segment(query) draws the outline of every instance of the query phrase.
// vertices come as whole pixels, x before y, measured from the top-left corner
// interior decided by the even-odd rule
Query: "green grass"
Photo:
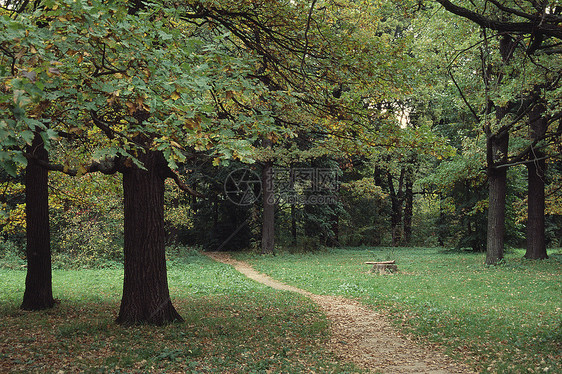
[[[523,252],[508,253],[505,264],[494,267],[483,266],[484,256],[480,254],[445,252],[435,249],[383,249],[365,250],[332,250],[326,253],[312,254],[282,254],[274,257],[238,256],[249,261],[259,270],[287,283],[320,294],[341,295],[357,299],[387,312],[394,322],[405,330],[428,341],[440,343],[452,356],[468,361],[482,373],[562,373],[562,264],[556,255],[546,261],[530,261],[522,259]],[[393,275],[375,275],[366,273],[369,268],[364,261],[396,259],[400,272]]]
[[[309,299],[287,292],[275,291],[245,278],[229,266],[216,263],[203,256],[192,254],[169,263],[169,285],[174,304],[186,322],[162,327],[142,326],[124,328],[113,323],[119,307],[123,275],[121,269],[81,270],[55,270],[53,274],[54,294],[62,302],[51,310],[36,312],[24,312],[18,308],[23,296],[25,271],[0,268],[0,372],[33,373],[83,372],[90,373],[158,373],[165,372],[188,373],[302,373],[306,372],[329,373],[357,373],[362,371],[337,361],[325,348],[328,331],[326,318]]]

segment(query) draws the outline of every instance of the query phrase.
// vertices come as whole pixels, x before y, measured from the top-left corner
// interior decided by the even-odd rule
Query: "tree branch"
[[[301,69],[303,73],[303,77],[305,74],[304,68],[309,44],[308,33],[310,29],[310,25],[315,4],[316,4],[317,0],[313,0],[310,7],[308,14],[306,26],[304,36],[305,42],[301,63]]]
[[[91,110],[90,113],[92,119],[94,123],[94,125],[101,129],[109,139],[114,139],[115,135],[113,130],[104,122],[98,117],[96,112],[93,110]]]
[[[462,90],[458,84],[451,70],[449,69],[448,71],[450,76],[462,99],[469,109],[477,121],[480,121],[481,119],[480,117],[472,106],[468,101]]]
[[[171,178],[181,190],[190,194],[193,196],[202,198],[206,196],[204,196],[185,184],[181,179],[179,175],[169,168],[168,171],[165,175],[167,177]]]
[[[558,24],[560,21],[556,17],[545,24],[543,17],[522,13],[526,16],[521,15],[521,12],[503,6],[498,9],[507,11],[512,14],[528,19],[530,22],[505,22],[496,20],[486,17],[481,14],[460,6],[454,4],[448,0],[435,0],[444,7],[447,11],[472,21],[484,28],[490,29],[503,32],[510,32],[528,34],[543,34],[547,36],[562,39],[562,31]],[[492,2],[497,6],[497,1]]]
[[[33,155],[29,153],[23,153],[27,160],[50,171],[57,171],[72,176],[74,176],[98,172],[108,175],[114,174],[118,172],[120,167],[120,160],[115,158],[107,159],[100,162],[93,161],[92,163],[86,166],[82,167],[82,169],[78,168],[71,168],[65,165],[59,164],[53,164],[43,160],[38,159]]]

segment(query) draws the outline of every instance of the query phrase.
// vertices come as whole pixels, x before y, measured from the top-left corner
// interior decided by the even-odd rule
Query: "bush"
[[[111,266],[122,262],[123,258],[122,241],[123,243],[122,223],[118,217],[112,219],[110,215],[102,217],[90,211],[79,211],[75,208],[68,211],[60,213],[55,216],[52,234],[53,263],[55,267],[64,268],[97,268]]]
[[[18,269],[22,269],[25,267],[26,263],[24,251],[25,246],[23,246],[12,241],[6,240],[0,237],[0,268]]]

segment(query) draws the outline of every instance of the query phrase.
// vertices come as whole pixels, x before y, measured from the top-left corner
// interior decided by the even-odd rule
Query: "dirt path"
[[[304,290],[279,282],[272,278],[255,270],[247,263],[233,259],[227,253],[219,252],[205,253],[214,260],[231,265],[237,270],[252,279],[275,289],[291,291],[310,297],[314,301],[323,309],[331,323],[331,330],[330,349],[341,358],[354,363],[371,371],[392,374],[414,373],[418,374],[475,373],[468,368],[453,362],[450,358],[430,347],[423,347],[396,332],[384,316],[370,309],[355,301],[339,297],[325,296],[316,295]]]

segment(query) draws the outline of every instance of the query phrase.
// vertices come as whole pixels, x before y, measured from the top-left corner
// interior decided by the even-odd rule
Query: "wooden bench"
[[[369,270],[369,273],[386,274],[391,274],[399,270],[398,269],[398,268],[395,262],[396,261],[383,261],[379,262],[365,262],[365,264],[372,265],[374,266]]]

